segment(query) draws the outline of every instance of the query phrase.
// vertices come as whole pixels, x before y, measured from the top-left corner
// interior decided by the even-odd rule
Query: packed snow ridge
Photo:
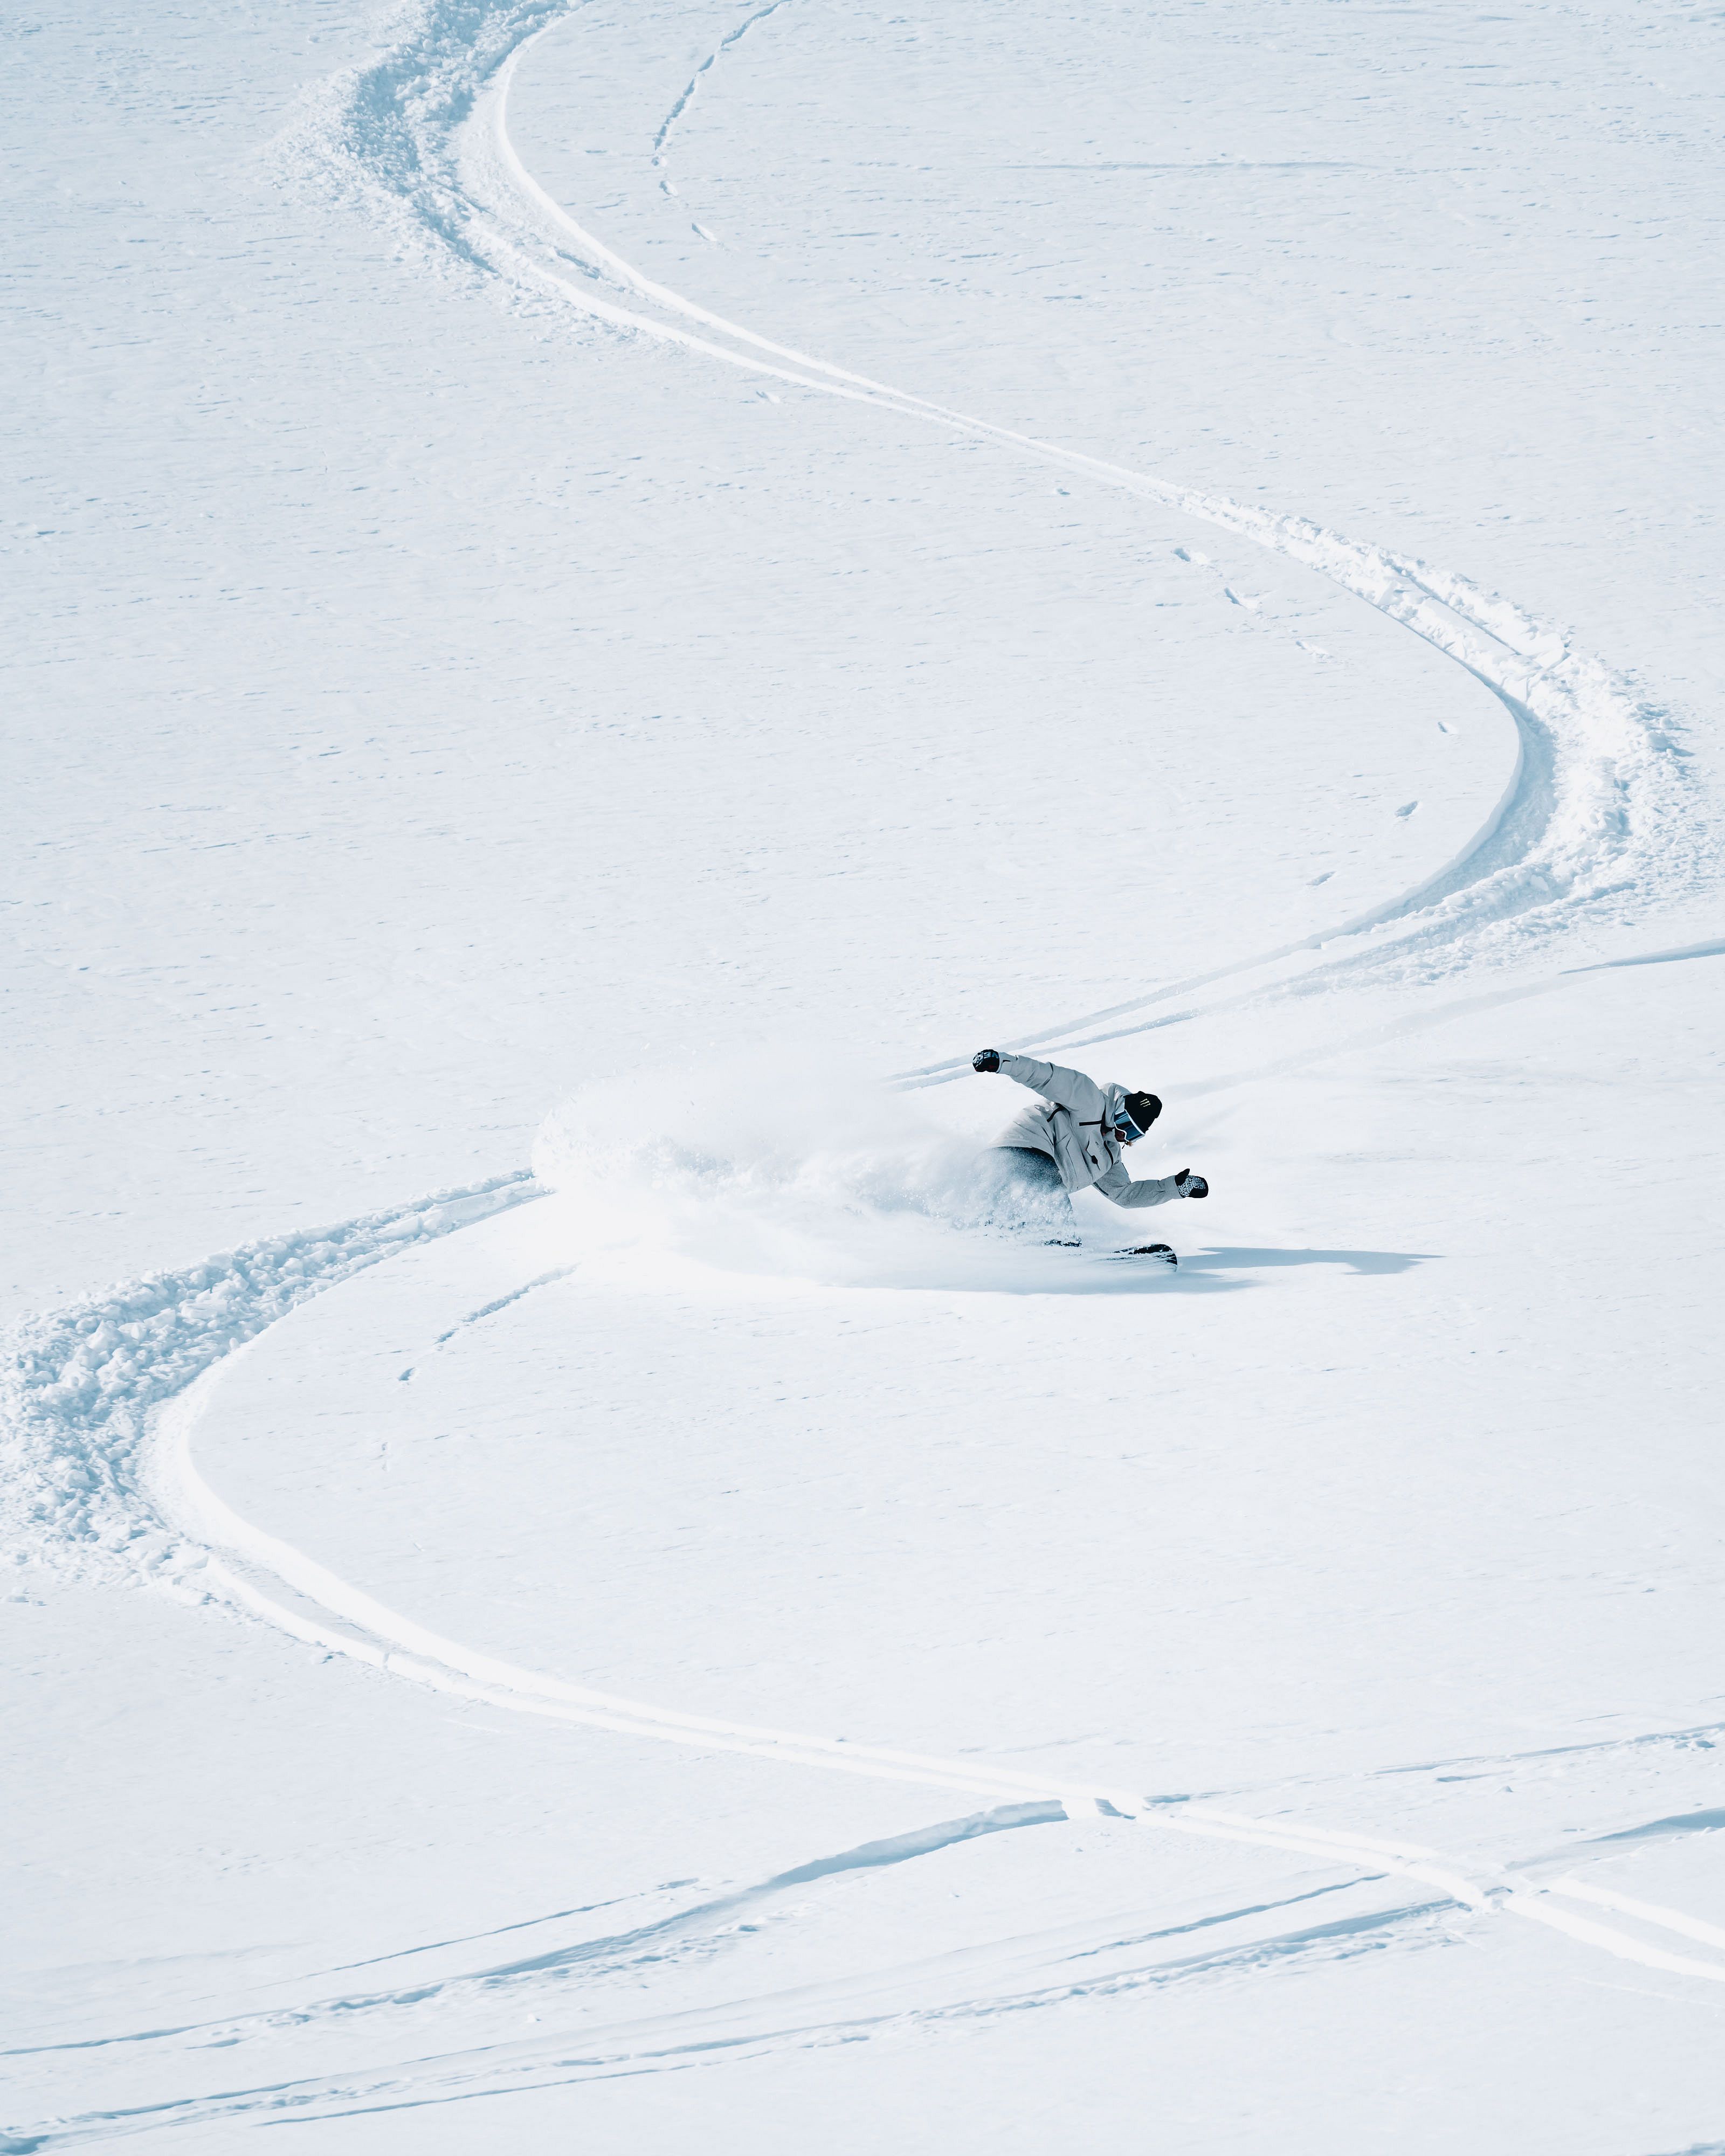
[[[1300,942],[1241,960],[1223,973],[1245,975],[1368,934],[1366,945],[1327,954],[1315,973],[1403,985],[1452,976],[1471,963],[1530,957],[1581,923],[1625,921],[1651,898],[1676,899],[1695,885],[1704,857],[1699,814],[1663,712],[1557,627],[1452,571],[1337,533],[1300,516],[1255,508],[1022,434],[823,360],[727,320],[644,275],[556,203],[523,165],[508,132],[508,99],[516,67],[527,47],[579,13],[546,0],[482,10],[429,0],[384,56],[327,82],[275,150],[287,175],[300,183],[334,188],[386,224],[421,261],[479,275],[513,302],[536,302],[811,390],[885,408],[1155,500],[1317,572],[1447,655],[1495,693],[1516,728],[1519,755],[1512,783],[1459,855],[1419,886]],[[778,8],[755,13],[710,54],[661,130],[661,141],[724,49]],[[1042,1042],[1138,1006],[1127,1003],[1026,1038]]]
[[[203,1599],[193,1577],[207,1555],[162,1517],[138,1478],[150,1411],[189,1386],[203,1372],[308,1299],[385,1258],[539,1195],[538,1187],[524,1170],[329,1227],[271,1237],[177,1271],[157,1272],[61,1310],[28,1318],[11,1332],[0,1369],[0,1518],[10,1563],[44,1562],[80,1577],[160,1585]]]
[[[1328,929],[1003,1043],[1047,1049],[1178,1023],[1194,1012],[1154,1008],[1227,980],[1235,1003],[1329,982],[1405,987],[1538,957],[1581,927],[1632,921],[1698,886],[1707,833],[1661,711],[1558,629],[1455,573],[1322,527],[1060,447],[842,367],[722,317],[649,278],[573,218],[526,171],[508,131],[509,90],[523,52],[578,13],[563,0],[490,7],[427,0],[384,53],[325,85],[276,151],[296,183],[332,187],[387,225],[419,265],[474,279],[507,302],[894,413],[1166,506],[1318,572],[1444,654],[1492,691],[1516,732],[1515,773],[1463,846],[1432,875]],[[1361,1925],[1399,1925],[1445,1905],[1524,1919],[1643,1969],[1725,1984],[1725,1930],[1696,1916],[1547,1871],[1558,1858],[1505,1866],[1269,1810],[1260,1817],[1188,1798],[1009,1772],[977,1752],[945,1758],[701,1715],[616,1696],[492,1656],[395,1611],[239,1514],[198,1474],[191,1440],[219,1363],[304,1302],[392,1255],[540,1198],[562,1177],[591,1192],[609,1176],[632,1200],[649,1179],[651,1147],[608,1159],[579,1118],[548,1127],[537,1166],[314,1231],[294,1231],[28,1319],[8,1338],[0,1370],[0,1525],[13,1563],[235,1605],[291,1636],[410,1682],[493,1707],[646,1739],[990,1799],[989,1810],[808,1862],[624,1936],[463,1974],[448,1989],[513,1984],[567,1959],[662,1956],[664,1937],[832,1873],[889,1866],[964,1840],[1064,1820],[1104,1818],[1416,1882],[1422,1894],[1366,1917],[1278,1935],[1298,1943]],[[939,1224],[955,1217],[967,1154],[928,1139],[903,1153],[767,1163],[715,1151],[688,1160],[726,1203],[742,1187],[776,1233],[855,1190]],[[433,2060],[429,2079],[393,2067],[160,2105],[136,2127],[292,2109],[315,2102],[470,2091],[568,2062],[562,2035]],[[652,140],[655,163],[726,50],[791,4],[773,0],[728,33],[698,66]],[[429,1997],[435,1985],[322,1999],[294,2014],[336,2023]],[[118,2114],[92,2112],[18,2147],[108,2138]],[[653,2055],[675,2058],[733,2041],[711,2015]],[[625,2030],[578,2063],[598,2071],[647,2054]],[[967,1067],[958,1056],[901,1075],[901,1083],[939,1082]],[[562,1267],[470,1314],[487,1317],[572,1269]],[[223,2025],[246,2034],[264,2015]]]

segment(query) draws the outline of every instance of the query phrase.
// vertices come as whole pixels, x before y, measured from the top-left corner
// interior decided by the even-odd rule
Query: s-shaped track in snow
[[[1449,657],[1493,693],[1515,727],[1517,756],[1512,781],[1457,855],[1420,884],[1327,929],[1187,980],[1163,983],[1111,1006],[1042,1026],[1001,1045],[1047,1048],[1106,1024],[1108,1038],[1192,1015],[1144,1016],[1154,1005],[1234,980],[1248,997],[1317,972],[1385,979],[1456,973],[1472,962],[1529,955],[1585,919],[1679,896],[1697,875],[1702,851],[1678,758],[1657,712],[1559,629],[1452,572],[1326,529],[1307,519],[1250,506],[1019,433],[828,361],[733,321],[646,276],[550,195],[524,165],[509,131],[509,96],[521,59],[536,42],[578,17],[583,0],[521,0],[483,12],[430,0],[404,39],[372,67],[336,79],[283,147],[294,167],[331,177],[418,247],[439,249],[501,289],[773,380],[896,413],[1153,500],[1317,572]],[[655,149],[724,50],[778,8],[757,8],[713,49],[660,130]],[[936,1083],[966,1067],[957,1057],[901,1074],[901,1083]]]
[[[557,0],[481,9],[432,0],[388,54],[330,85],[291,141],[421,244],[439,248],[480,276],[614,327],[814,392],[890,410],[1154,500],[1317,571],[1445,654],[1495,693],[1517,731],[1516,778],[1461,853],[1431,879],[1327,932],[1023,1036],[1012,1045],[1045,1045],[1229,978],[1244,984],[1342,942],[1322,963],[1382,970],[1439,957],[1450,968],[1548,940],[1615,895],[1635,903],[1680,890],[1696,866],[1671,745],[1630,688],[1548,624],[1454,574],[1287,516],[1256,510],[1019,434],[813,357],[723,318],[645,277],[555,203],[523,166],[508,131],[509,90],[525,51],[579,11]],[[291,1634],[410,1681],[521,1712],[807,1768],[877,1776],[1078,1816],[1111,1814],[1163,1830],[1400,1875],[1469,1908],[1518,1916],[1644,1967],[1725,1983],[1725,1964],[1654,1942],[1586,1911],[1603,1908],[1672,1939],[1725,1950],[1725,1934],[1693,1918],[1577,1882],[1478,1876],[1437,1851],[1178,1799],[1057,1783],[809,1735],[729,1723],[606,1695],[476,1654],[397,1615],[238,1517],[198,1476],[189,1444],[201,1396],[187,1387],[295,1303],[400,1248],[537,1194],[524,1178],[508,1179],[307,1237],[284,1238],[125,1289],[26,1327],[9,1366],[10,1512],[37,1552],[120,1576],[154,1578],[194,1598],[214,1591]],[[152,1466],[144,1439],[149,1410],[177,1396]],[[907,1081],[939,1081],[957,1063],[904,1074]]]

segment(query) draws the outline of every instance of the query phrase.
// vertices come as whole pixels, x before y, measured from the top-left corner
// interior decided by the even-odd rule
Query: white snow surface
[[[8,26],[7,1099],[3,1473],[8,1930],[0,2148],[233,2149],[270,2125],[333,2152],[1256,2149],[1694,2156],[1725,2149],[1725,1673],[1720,1664],[1721,864],[1720,22],[1686,6],[1029,6],[433,0],[363,18],[316,1],[141,14],[99,1]],[[1209,1199],[1132,1215],[1081,1197],[1076,1247],[1011,1231],[978,1193],[977,1153],[1025,1096],[968,1065],[991,1042],[1163,1096],[1136,1173],[1204,1172]],[[1178,1246],[1173,1271],[1117,1255],[1153,1235]]]

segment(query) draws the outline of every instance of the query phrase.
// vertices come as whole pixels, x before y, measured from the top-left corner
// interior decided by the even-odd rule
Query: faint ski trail
[[[409,2067],[284,2082],[55,2122],[32,2130],[24,2146],[69,2146],[201,2119],[311,2117],[310,2106],[436,2102],[529,2085],[523,2077],[652,2071],[779,2045],[849,2041],[891,2026],[1016,2010],[1341,1950],[1450,1907],[1522,1917],[1599,1952],[1670,1975],[1725,1984],[1725,1929],[1569,1876],[1544,1883],[1523,1871],[1468,1868],[1430,1848],[1285,1817],[1259,1817],[1189,1796],[1141,1793],[685,1713],[591,1690],[476,1652],[403,1618],[234,1512],[197,1471],[191,1440],[223,1358],[303,1300],[399,1250],[533,1199],[538,1186],[517,1176],[306,1235],[290,1236],[132,1287],[25,1329],[30,1349],[13,1367],[7,1405],[23,1411],[23,1489],[74,1494],[33,1511],[30,1555],[167,1585],[188,1598],[220,1597],[301,1641],[450,1696],[638,1738],[984,1797],[988,1810],[793,1868],[761,1885],[629,1933],[407,1986],[265,2011],[203,2030],[203,2045],[411,2007],[570,1972],[605,1975],[638,1948],[656,1961],[668,1947],[696,1953],[731,1910],[841,1871],[875,1868],[1006,1828],[1111,1818],[1361,1875],[1358,1884],[1402,1877],[1429,1891],[1422,1898],[1170,1961],[1137,1951],[1143,1943],[1250,1918],[1305,1898],[1298,1894],[1173,1927],[1140,1927],[1122,1941],[1117,1921],[1074,1937],[1006,1943],[1020,1979],[1009,1992],[927,2000],[921,1989],[928,1964],[834,1980],[801,1994],[670,2014],[587,2034],[426,2057]],[[1624,1831],[1704,1831],[1713,1814]],[[157,2030],[95,2043],[161,2043],[189,2032]],[[1070,1953],[1081,1966],[1050,1981],[1047,1964]],[[1004,1949],[978,1952],[998,1967]]]
[[[290,1231],[172,1272],[157,1273],[12,1327],[0,1354],[0,1536],[10,1562],[44,1561],[91,1577],[183,1587],[203,1559],[155,1509],[140,1481],[148,1414],[305,1300],[413,1244],[430,1240],[542,1194],[526,1170],[321,1229]]]
[[[525,171],[507,133],[507,91],[526,45],[575,12],[562,0],[485,10],[432,0],[413,33],[375,64],[339,79],[298,139],[414,235],[480,274],[576,307],[601,321],[802,388],[906,414],[1143,495],[1317,570],[1454,659],[1496,694],[1517,727],[1516,778],[1466,848],[1420,886],[1333,929],[1005,1044],[1035,1046],[1394,926],[1406,932],[1363,947],[1349,964],[1459,963],[1503,949],[1506,928],[1554,935],[1593,901],[1679,888],[1695,870],[1697,843],[1677,815],[1680,775],[1652,710],[1548,625],[1445,571],[1284,517],[1174,485],[947,408],[759,336],[651,282],[578,225]],[[1043,1817],[1120,1817],[1178,1832],[1418,1881],[1440,1897],[1391,1914],[1406,1917],[1449,1903],[1522,1917],[1621,1958],[1664,1972],[1725,1983],[1725,1964],[1679,1953],[1562,1904],[1576,1902],[1702,1947],[1725,1948],[1717,1927],[1585,1883],[1475,1877],[1433,1851],[1219,1810],[1191,1799],[1069,1785],[938,1758],[685,1715],[592,1691],[478,1655],[401,1618],[233,1513],[195,1474],[188,1439],[202,1399],[187,1386],[300,1301],[403,1247],[537,1194],[526,1176],[505,1178],[311,1235],[280,1237],[177,1274],[154,1276],[22,1327],[0,1385],[8,1430],[4,1507],[22,1555],[228,1599],[292,1635],[424,1685],[501,1707],[664,1741],[985,1795]],[[207,2104],[285,2113],[305,2101],[397,2099],[428,2084],[384,2076],[233,2093]],[[180,2105],[65,2122],[23,2145],[60,2146],[217,2113]],[[618,2030],[610,2059],[679,2059],[763,2039],[726,2036],[714,2015],[655,2051]],[[180,1394],[166,1424],[162,1497],[141,1457],[148,1411]],[[773,0],[714,49],[659,131],[657,153],[722,51],[785,1]],[[182,1507],[231,1557],[216,1557],[185,1531]],[[521,2074],[571,2061],[568,2038],[554,2061],[542,2043]],[[902,1075],[935,1083],[966,1066],[956,1059]],[[595,289],[607,279],[638,304],[624,308]],[[1012,2003],[1072,1996],[1070,1982]],[[498,2050],[474,2056],[495,2074]],[[1715,953],[1705,944],[1659,958]]]
[[[989,1810],[791,1868],[768,1881],[623,1932],[453,1974],[200,2025],[98,2040],[102,2044],[232,2046],[257,2036],[377,2019],[378,2040],[403,2038],[401,2017],[573,1976],[628,1979],[632,1965],[711,1950],[715,1928],[794,1888],[852,1871],[895,1865],[988,1834],[1069,1820],[1118,1819],[1362,1875],[1355,1887],[1396,1877],[1430,1891],[1425,1896],[1169,1958],[1165,1943],[1244,1925],[1350,1887],[1322,1884],[1172,1925],[1115,1918],[799,1988],[583,2030],[437,2054],[413,2049],[410,2064],[264,2083],[59,2121],[33,2134],[28,2145],[52,2148],[223,2118],[250,2123],[444,2102],[621,2071],[654,2071],[786,2046],[855,2040],[896,2025],[974,2018],[1245,1969],[1261,1971],[1311,1953],[1351,1953],[1458,1905],[1476,1916],[1516,1915],[1607,1954],[1665,1974],[1725,1984],[1725,1929],[1572,1877],[1546,1882],[1494,1866],[1483,1876],[1424,1846],[1288,1819],[1260,1818],[1186,1797],[1153,1796],[678,1712],[593,1691],[480,1654],[402,1617],[233,1512],[198,1472],[191,1440],[218,1373],[211,1368],[157,1420],[147,1480],[162,1511],[223,1551],[206,1567],[210,1585],[293,1636],[439,1691],[506,1708],[660,1741],[989,1795]],[[1712,1948],[1718,1958],[1676,1951],[1661,1938]],[[1639,1933],[1588,1912],[1630,1918]]]
[[[364,2023],[374,2042],[408,2047],[412,2063],[271,2082],[58,2121],[34,2145],[51,2148],[204,2120],[329,2116],[328,2104],[361,2108],[432,2104],[625,2071],[649,2072],[958,2020],[1203,1980],[1235,1970],[1260,1974],[1319,1957],[1445,1944],[1459,1935],[1440,1927],[1449,1898],[1384,1901],[1369,1892],[1391,1867],[1375,1863],[1361,1880],[1319,1881],[1240,1906],[1220,1906],[1172,1921],[1153,1912],[1125,1912],[773,1992],[449,2052],[415,2049],[435,2040],[426,2017],[529,1996],[551,2011],[567,1982],[630,1984],[668,1962],[742,1945],[774,1906],[826,1881],[901,1865],[988,1835],[1057,1822],[1070,1815],[1060,1802],[1008,1804],[838,1852],[617,1933],[577,1941],[501,1964],[213,2020],[13,2051],[19,2060],[66,2050],[203,2050]],[[1583,1881],[1563,1881],[1547,1889],[1725,1948],[1725,1930]],[[1555,1929],[1597,1944],[1600,1929],[1568,1910],[1548,1912]],[[1289,1925],[1289,1916],[1341,1900],[1343,1913]]]
[[[333,2115],[321,2107],[382,2107],[438,2103],[624,2072],[649,2072],[949,2022],[1204,1980],[1235,1971],[1258,1974],[1383,1947],[1441,1946],[1458,1935],[1439,1928],[1446,1899],[1384,1902],[1376,1897],[1329,1920],[1285,1926],[1287,1915],[1338,1897],[1355,1902],[1384,1875],[1378,1866],[1358,1881],[1327,1881],[1171,1922],[1153,1912],[1120,1913],[818,1983],[511,2043],[427,2054],[425,2015],[526,1994],[551,2010],[567,1981],[628,1983],[667,1962],[741,1944],[754,1928],[729,1928],[745,1914],[761,1917],[800,1890],[855,1872],[888,1868],[996,1833],[1057,1822],[1070,1815],[1060,1802],[1008,1804],[839,1852],[610,1936],[587,1939],[482,1969],[429,1974],[400,1988],[340,1994],[218,2020],[13,2051],[18,2060],[65,2051],[223,2049],[262,2038],[365,2025],[375,2042],[409,2047],[413,2064],[270,2082],[59,2120],[29,2139],[35,2147],[75,2146],[113,2134],[227,2118],[237,2123]],[[1567,1880],[1558,1885],[1571,1898],[1611,1908],[1722,1948],[1725,1931],[1606,1890]],[[418,1958],[436,1946],[384,1959]]]
[[[794,1988],[530,2039],[414,2056],[410,2062],[265,2083],[51,2121],[23,2143],[33,2149],[71,2147],[169,2127],[222,2120],[261,2125],[432,2105],[625,2074],[638,2075],[865,2039],[890,2031],[984,2020],[1088,1997],[1109,1997],[1381,1949],[1385,1943],[1420,1944],[1394,1935],[1440,1913],[1436,1904],[1401,1904],[1171,1955],[1166,1948],[1314,1900],[1334,1889],[1320,1888],[1274,1902],[1169,1925],[1141,1919],[1122,1937],[1119,1922],[1078,1925]],[[984,1970],[993,1986],[975,1988]]]
[[[510,1307],[540,1288],[561,1282],[572,1276],[579,1268],[572,1264],[548,1270],[505,1295],[471,1312],[433,1340],[428,1353],[435,1354],[468,1328]],[[416,1373],[417,1365],[407,1368],[398,1373],[398,1382],[411,1382]]]
[[[814,1884],[857,1872],[887,1869],[984,1837],[1066,1820],[1062,1804],[1050,1801],[1004,1805],[865,1844],[793,1866],[756,1885],[703,1900],[624,1932],[542,1950],[511,1961],[444,1976],[421,1976],[383,1989],[341,1992],[305,2005],[263,2008],[247,2013],[71,2043],[13,2047],[0,2056],[23,2058],[68,2051],[140,2046],[193,2037],[222,2041],[351,2017],[377,2010],[421,2005],[521,1985],[539,1979],[592,1974],[614,1974],[659,1968],[684,1944],[710,1949],[716,1928],[746,1913],[753,1915]],[[1338,1890],[1326,1887],[1306,1891],[1278,1903],[1216,1914],[1172,1929],[1195,1930],[1311,1900]],[[434,1948],[378,1958],[379,1961],[419,1958]]]
[[[664,153],[673,131],[695,99],[703,77],[711,71],[726,50],[747,35],[754,26],[787,4],[788,0],[769,0],[769,4],[760,8],[726,35],[701,64],[670,110],[653,140],[654,164],[662,167],[665,162]]]
[[[374,67],[336,78],[285,147],[299,169],[334,176],[407,237],[449,249],[467,267],[608,325],[796,386],[914,417],[1153,499],[1317,571],[1450,657],[1496,695],[1516,728],[1519,757],[1512,782],[1458,855],[1414,888],[1327,930],[1000,1045],[1043,1047],[1226,979],[1271,974],[1246,995],[1279,991],[1343,968],[1425,981],[1481,957],[1519,955],[1573,927],[1587,906],[1679,891],[1694,878],[1701,851],[1661,716],[1553,626],[1450,571],[1342,536],[1307,520],[1253,508],[1043,441],[901,390],[747,329],[647,277],[576,220],[526,170],[509,134],[506,105],[516,68],[532,44],[571,19],[584,0],[531,0],[477,13],[449,0],[429,0],[412,33]],[[661,141],[721,52],[777,8],[757,10],[715,48],[659,131]],[[942,1082],[968,1067],[957,1057],[898,1074],[901,1083]],[[1309,964],[1327,944],[1364,939],[1355,952]],[[601,296],[607,282],[634,305]]]
[[[1656,830],[1661,797],[1679,778],[1651,716],[1596,663],[1572,652],[1563,634],[1449,572],[1342,538],[1304,520],[1280,516],[1165,483],[939,405],[758,336],[645,278],[555,203],[523,166],[507,131],[507,98],[521,54],[556,23],[535,28],[511,53],[479,100],[455,158],[475,198],[496,214],[499,174],[553,240],[553,264],[568,260],[562,242],[574,240],[579,257],[665,309],[750,349],[742,352],[635,314],[628,325],[758,371],[757,352],[809,372],[806,385],[936,420],[1166,502],[1317,570],[1455,659],[1496,694],[1517,729],[1518,766],[1504,794],[1459,854],[1410,891],[1320,933],[1022,1039],[1013,1045],[1036,1045],[1228,978],[1264,973],[1337,942],[1401,924],[1393,963],[1459,945],[1469,930],[1494,931],[1528,913],[1557,911],[1548,927],[1566,927],[1578,902],[1623,888],[1606,879],[1611,868],[1633,868],[1631,840],[1643,839],[1655,855],[1674,844]],[[939,1080],[966,1067],[958,1059],[901,1075],[903,1081]],[[1382,945],[1340,963],[1379,961]],[[567,289],[565,295],[591,309],[591,295]],[[510,239],[518,255],[519,223]]]
[[[648,1738],[990,1797],[1059,1802],[1070,1818],[1117,1817],[1199,1838],[1235,1841],[1411,1878],[1476,1912],[1500,1907],[1648,1967],[1725,1983],[1725,1962],[1701,1962],[1548,1904],[1569,1889],[1473,1877],[1440,1852],[1378,1837],[1241,1815],[1184,1795],[1146,1794],[1109,1786],[1073,1783],[951,1759],[686,1713],[590,1689],[480,1653],[403,1616],[234,1512],[200,1475],[193,1452],[193,1435],[219,1373],[212,1370],[158,1419],[149,1480],[162,1507],[215,1551],[206,1570],[212,1584],[258,1615],[301,1640],[426,1686],[506,1708]],[[1694,1920],[1645,1905],[1637,1912],[1644,1922],[1697,1939]]]

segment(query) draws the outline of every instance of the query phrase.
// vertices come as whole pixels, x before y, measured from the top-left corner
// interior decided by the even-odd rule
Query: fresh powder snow
[[[1702,2156],[1725,2143],[1725,1753],[1719,1379],[1725,939],[1718,21],[1666,1],[1498,13],[1433,4],[840,8],[828,0],[417,0],[388,11],[90,8],[8,36],[7,1138],[0,1435],[8,1913],[0,2149],[235,2150],[267,2126],[328,2155],[1025,2149]],[[989,1045],[1162,1096],[1132,1173],[1206,1177],[1208,1199],[1125,1213],[1084,1192],[1059,1238],[1001,1218],[979,1158],[1032,1096],[971,1064]]]

